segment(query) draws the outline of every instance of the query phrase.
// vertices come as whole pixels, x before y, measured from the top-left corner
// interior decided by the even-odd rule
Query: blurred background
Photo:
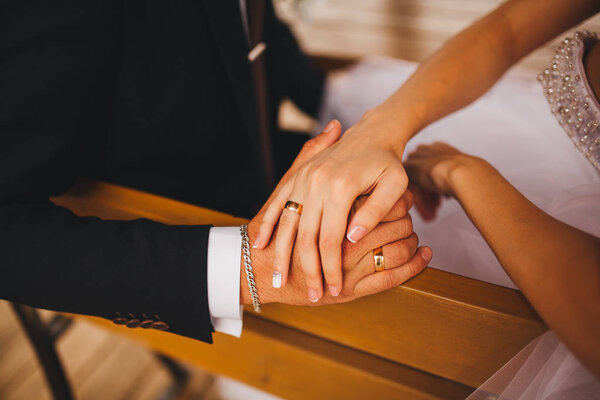
[[[502,0],[292,0],[275,0],[279,16],[292,27],[304,50],[309,54],[345,58],[359,58],[368,55],[388,56],[413,61],[422,61],[436,50],[449,38],[501,4]],[[558,41],[566,35],[561,35],[556,39],[524,59],[518,66],[539,70],[546,67],[553,54],[553,49]],[[600,17],[596,16],[573,30],[586,29],[593,31],[600,31]]]
[[[356,60],[366,56],[385,56],[420,62],[442,45],[445,40],[500,4],[499,0],[274,0],[279,17],[290,24],[305,51],[312,56]],[[85,400],[98,399],[156,399],[168,393],[173,383],[172,376],[163,362],[144,347],[83,321],[74,321],[57,341],[57,348],[77,398]],[[0,399],[15,400],[50,399],[50,394],[37,358],[19,322],[8,303],[0,301]],[[177,399],[273,399],[274,397],[191,366],[184,366],[190,373],[190,382]],[[518,67],[536,73],[545,67],[553,55],[553,47],[565,35],[561,36],[524,59]],[[314,129],[314,122],[301,114],[291,105],[286,103],[283,107],[282,124],[306,130]],[[600,17],[596,16],[575,29],[600,30]],[[53,317],[52,313],[43,311],[42,316],[47,320]]]
[[[305,52],[312,56],[339,59],[345,62],[354,61],[371,56],[383,56],[417,62],[423,61],[443,44],[446,40],[503,3],[502,0],[299,0],[274,0],[280,18],[290,25]],[[546,44],[519,62],[515,67],[527,73],[536,75],[548,66],[559,41],[578,30],[600,31],[600,15],[597,15]],[[290,102],[283,102],[280,123],[285,129],[314,132],[320,126],[298,110]]]

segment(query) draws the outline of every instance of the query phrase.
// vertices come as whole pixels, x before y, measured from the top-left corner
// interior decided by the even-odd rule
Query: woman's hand
[[[422,271],[432,257],[431,250],[427,247],[418,248],[418,239],[412,230],[412,222],[408,211],[412,204],[412,193],[406,192],[379,224],[358,243],[344,242],[342,246],[342,267],[344,282],[343,290],[335,296],[327,292],[316,302],[311,302],[306,295],[308,289],[301,262],[301,252],[297,244],[292,256],[288,283],[283,289],[273,289],[271,282],[272,268],[276,244],[272,243],[264,248],[252,250],[251,255],[254,266],[254,277],[263,303],[276,302],[298,305],[315,304],[319,305],[346,302],[367,295],[376,293],[398,285]],[[338,123],[335,129],[321,134],[307,142],[289,170],[282,179],[276,191],[290,179],[298,169],[319,153],[334,144],[342,131]],[[275,197],[275,192],[248,226],[249,239],[254,242],[266,210]],[[385,271],[375,272],[373,249],[382,247],[385,260]],[[250,304],[251,300],[245,276],[242,276],[240,291],[242,304]],[[352,205],[349,218],[353,218],[355,213],[369,200],[368,196],[360,196]],[[277,230],[273,235],[277,238],[279,234]],[[240,268],[243,275],[245,274],[244,268]]]
[[[343,138],[319,153],[299,168],[286,183],[277,188],[263,218],[254,247],[262,250],[269,242],[275,226],[279,221],[278,233],[275,244],[274,274],[281,274],[281,287],[286,283],[292,250],[296,242],[307,287],[307,297],[315,303],[323,296],[322,272],[331,295],[336,297],[342,290],[342,249],[345,235],[352,244],[358,242],[373,230],[393,208],[405,192],[408,181],[401,160],[404,145],[397,139],[394,147],[390,143],[394,137],[390,130],[399,130],[397,121],[381,118],[381,113],[368,113],[358,124],[348,130]],[[348,217],[355,199],[364,194],[370,195],[348,223]],[[290,210],[284,210],[284,206],[288,200],[303,204],[303,210],[301,215]],[[342,131],[338,121],[331,121],[324,130],[326,135],[333,131]]]
[[[436,142],[430,145],[421,145],[409,155],[404,163],[410,182],[409,187],[413,193],[415,207],[424,220],[428,221],[434,219],[440,203],[440,196],[454,196],[451,179],[452,173],[456,168],[477,159],[461,152],[448,144],[440,142]]]

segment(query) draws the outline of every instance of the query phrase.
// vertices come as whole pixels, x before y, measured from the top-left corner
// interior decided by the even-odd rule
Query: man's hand
[[[277,302],[296,305],[327,304],[346,302],[367,295],[376,293],[399,285],[422,271],[431,259],[432,253],[428,247],[418,248],[418,238],[412,231],[412,222],[408,211],[412,205],[412,194],[408,191],[396,203],[380,223],[359,242],[355,243],[344,240],[342,247],[342,270],[344,277],[343,289],[336,297],[326,290],[317,302],[311,302],[306,295],[308,288],[300,262],[301,254],[295,246],[292,255],[288,283],[281,289],[272,288],[273,257],[275,252],[275,241],[271,241],[265,249],[251,249],[251,255],[257,289],[262,303]],[[315,155],[335,142],[341,133],[341,128],[338,123],[337,129],[321,134],[307,142],[289,170],[278,185],[283,185],[295,171]],[[254,219],[249,223],[248,228],[251,244],[256,237],[265,212],[272,201],[271,197]],[[375,272],[373,249],[382,246],[387,270],[380,272]],[[241,259],[241,304],[250,304],[251,300],[242,261]],[[348,218],[352,218],[354,212],[364,204],[368,197],[363,195],[356,200]]]

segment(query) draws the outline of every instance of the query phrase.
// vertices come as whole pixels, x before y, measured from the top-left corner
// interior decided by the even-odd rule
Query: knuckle
[[[345,174],[337,174],[337,175],[331,178],[331,185],[333,189],[336,193],[345,192],[351,184],[352,180],[349,175]]]
[[[336,284],[341,281],[341,272],[337,267],[333,268],[326,268],[324,264],[323,268],[324,275],[326,282],[327,282],[331,284]]]
[[[279,216],[281,215],[283,207],[283,204],[275,204],[273,201],[268,207],[262,217],[262,221],[268,222],[275,223]]]
[[[287,212],[281,215],[279,222],[279,228],[282,229],[290,229],[294,227],[295,223],[295,217],[289,214],[291,213]]]
[[[412,231],[412,221],[408,215],[393,223],[393,232],[394,236],[398,239],[407,238],[411,235]]]
[[[408,212],[408,209],[406,201],[403,197],[396,203],[392,209],[388,214],[389,217],[398,219],[406,216]]]
[[[280,272],[284,271],[285,270],[286,272],[289,266],[289,259],[288,259],[284,256],[284,252],[279,249],[274,252],[273,259],[273,266]]]
[[[264,214],[260,220],[259,223],[260,226],[269,226],[273,224],[273,219],[268,217],[267,214]]]
[[[409,247],[405,240],[394,243],[394,244],[389,246],[389,249],[387,249],[389,258],[387,260],[390,266],[390,267],[394,268],[402,265],[406,263],[410,258],[410,253]]]
[[[424,264],[416,262],[411,262],[411,263],[407,265],[408,273],[409,271],[409,276],[411,277],[415,276],[422,271],[425,266]]]
[[[318,142],[313,138],[305,142],[303,146],[302,145],[301,153],[312,153],[318,151],[320,147]]]
[[[386,273],[383,278],[383,286],[384,290],[388,290],[396,286],[396,282],[394,278],[394,275],[390,273]]]
[[[313,262],[307,262],[304,260],[306,262],[302,262],[301,267],[303,271],[305,279],[307,284],[314,283],[319,283],[321,275],[320,272],[320,267]]]
[[[413,232],[410,237],[411,241],[412,239],[412,243],[415,247],[415,251],[416,251],[416,247],[418,247],[419,242],[419,238],[417,234],[418,233]]]
[[[406,262],[410,260],[411,256],[412,256],[409,242],[407,241],[402,241],[398,247],[397,250],[397,254],[398,260],[397,265],[401,265],[406,263]]]
[[[408,205],[406,197],[404,196],[397,202],[395,207],[396,209],[396,213],[403,216],[407,214],[408,209]]]
[[[391,174],[392,178],[400,180],[405,180],[407,176],[403,165],[401,161],[395,161],[391,166],[391,168],[389,168],[389,173]]]
[[[315,273],[313,271],[309,272],[305,272],[305,281],[308,288],[318,288],[322,286],[321,277],[320,275]]]
[[[296,241],[297,243],[300,248],[305,248],[310,247],[310,246],[315,244],[315,237],[311,232],[307,231],[299,231],[297,235]]]
[[[406,214],[411,208],[413,204],[413,196],[412,192],[407,190],[402,198],[402,208],[404,213]]]
[[[407,235],[413,233],[413,225],[412,218],[410,214],[409,215],[408,213],[404,219],[404,228]]]
[[[408,209],[412,205],[414,197],[412,191],[407,189],[404,194],[403,197],[404,201],[407,206]]]
[[[276,219],[280,214],[281,210],[277,210],[275,206],[272,203],[266,210],[261,219],[261,223],[274,223]]]
[[[305,165],[300,166],[296,172],[295,177],[293,184],[292,192],[298,189],[306,180],[308,175],[309,167],[307,164],[303,164]]]
[[[322,164],[319,164],[319,165],[312,167],[309,172],[311,179],[311,180],[319,182],[324,181],[328,179],[330,174],[329,169],[328,167]]]
[[[320,248],[327,250],[330,250],[335,249],[337,240],[330,234],[326,233],[327,234],[322,234],[319,239],[319,244]]]
[[[380,221],[387,214],[387,210],[384,207],[377,203],[372,203],[367,207],[363,207],[362,209],[366,216],[369,220],[374,222],[376,221]]]

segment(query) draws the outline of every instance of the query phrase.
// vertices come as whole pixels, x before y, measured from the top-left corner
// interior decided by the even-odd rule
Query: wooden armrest
[[[464,398],[472,388],[480,385],[529,342],[547,329],[519,291],[463,277],[428,267],[422,274],[392,290],[345,304],[321,307],[295,307],[278,304],[267,304],[262,314],[255,314],[250,308],[246,309],[242,339],[215,333],[215,345],[210,345],[168,333],[130,330],[97,318],[91,318],[106,327],[128,335],[168,354],[201,365],[210,370],[228,375],[287,398],[301,397],[398,398],[402,393],[413,398]],[[123,219],[146,218],[168,224],[193,224],[240,225],[245,220],[214,211],[107,183],[83,181],[68,192],[50,200],[82,216],[97,216],[104,219]]]

